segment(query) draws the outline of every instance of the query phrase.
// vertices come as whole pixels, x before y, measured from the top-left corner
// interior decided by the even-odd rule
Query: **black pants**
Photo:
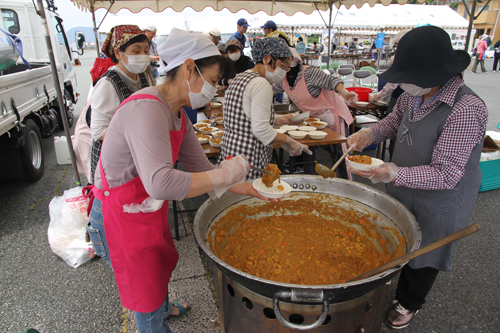
[[[497,69],[498,64],[500,60],[500,57],[494,57],[493,70],[494,71],[498,70]]]
[[[421,309],[427,295],[432,287],[435,280],[439,272],[439,270],[433,268],[427,267],[419,269],[414,269],[405,264],[401,272],[396,292],[396,299],[406,310],[415,311]]]

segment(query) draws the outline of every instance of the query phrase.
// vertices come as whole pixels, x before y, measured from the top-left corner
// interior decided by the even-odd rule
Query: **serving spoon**
[[[330,178],[335,176],[335,172],[334,171],[344,159],[352,150],[355,146],[351,146],[339,159],[333,166],[331,169],[321,164],[317,163],[316,162],[315,169],[316,173],[317,173],[324,178]]]

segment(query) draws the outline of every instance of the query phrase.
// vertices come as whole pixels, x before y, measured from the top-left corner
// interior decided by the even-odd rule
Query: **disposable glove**
[[[214,190],[208,194],[212,197],[216,196],[221,197],[224,192],[229,188],[237,184],[244,182],[249,170],[250,166],[245,156],[243,155],[239,155],[235,157],[224,161],[223,161],[218,165],[217,169],[206,172],[212,184]]]
[[[342,96],[346,102],[347,104],[352,105],[356,104],[357,100],[358,102],[358,97],[357,93],[353,92],[350,92],[346,90],[346,93],[342,94]]]
[[[385,163],[379,166],[380,167],[373,168],[371,169],[372,173],[372,175],[368,178],[374,183],[380,183],[378,182],[388,183],[392,182],[396,177],[397,176],[398,168],[394,163],[388,162],[390,163]]]
[[[354,150],[359,151],[361,151],[366,147],[372,144],[374,139],[373,134],[370,128],[364,128],[359,131],[355,133],[348,137],[347,142],[350,147],[352,146]]]
[[[275,117],[274,122],[275,126],[280,126],[286,124],[292,124],[292,121],[291,123],[290,118],[294,116],[294,114],[287,114],[285,115],[275,115]]]
[[[374,93],[369,95],[369,102],[372,103],[378,101],[380,97],[380,94],[378,93]]]
[[[306,152],[307,154],[312,155],[312,152],[309,150],[307,145],[302,144],[288,136],[285,142],[281,144],[281,145],[285,151],[286,150],[291,156],[298,156],[302,154],[302,152]]]

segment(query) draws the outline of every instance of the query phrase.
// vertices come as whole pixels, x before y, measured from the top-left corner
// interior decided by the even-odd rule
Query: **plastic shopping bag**
[[[65,191],[63,196],[57,196],[52,199],[49,205],[50,223],[48,229],[48,240],[53,252],[60,257],[69,265],[75,268],[91,259],[94,255],[92,243],[85,240],[86,226],[90,220],[87,216],[87,210],[89,199],[82,196],[82,186]]]

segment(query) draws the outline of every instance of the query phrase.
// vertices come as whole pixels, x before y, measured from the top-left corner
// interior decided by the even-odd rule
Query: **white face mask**
[[[240,59],[241,54],[240,52],[237,52],[229,54],[229,58],[233,61],[235,62]]]
[[[212,86],[209,82],[205,81],[201,73],[195,64],[197,70],[204,82],[200,93],[192,93],[188,79],[187,81],[190,92],[188,94],[192,109],[197,109],[202,107],[206,104],[209,103],[214,96],[217,91],[216,87]]]
[[[122,58],[122,60],[121,60],[123,64],[128,71],[133,74],[137,74],[142,73],[146,70],[148,65],[149,65],[150,60],[150,56],[145,54],[137,55],[128,55],[123,52],[122,54],[126,56],[128,60],[128,65],[127,63],[126,65]]]
[[[277,83],[282,81],[286,76],[286,71],[280,67],[276,66],[275,71],[273,72],[269,72],[267,69],[267,64],[266,66],[266,72],[265,77],[271,85],[272,84]]]
[[[422,96],[428,94],[431,90],[433,88],[422,88],[412,84],[402,83],[400,87],[411,95],[416,97],[417,96]]]

